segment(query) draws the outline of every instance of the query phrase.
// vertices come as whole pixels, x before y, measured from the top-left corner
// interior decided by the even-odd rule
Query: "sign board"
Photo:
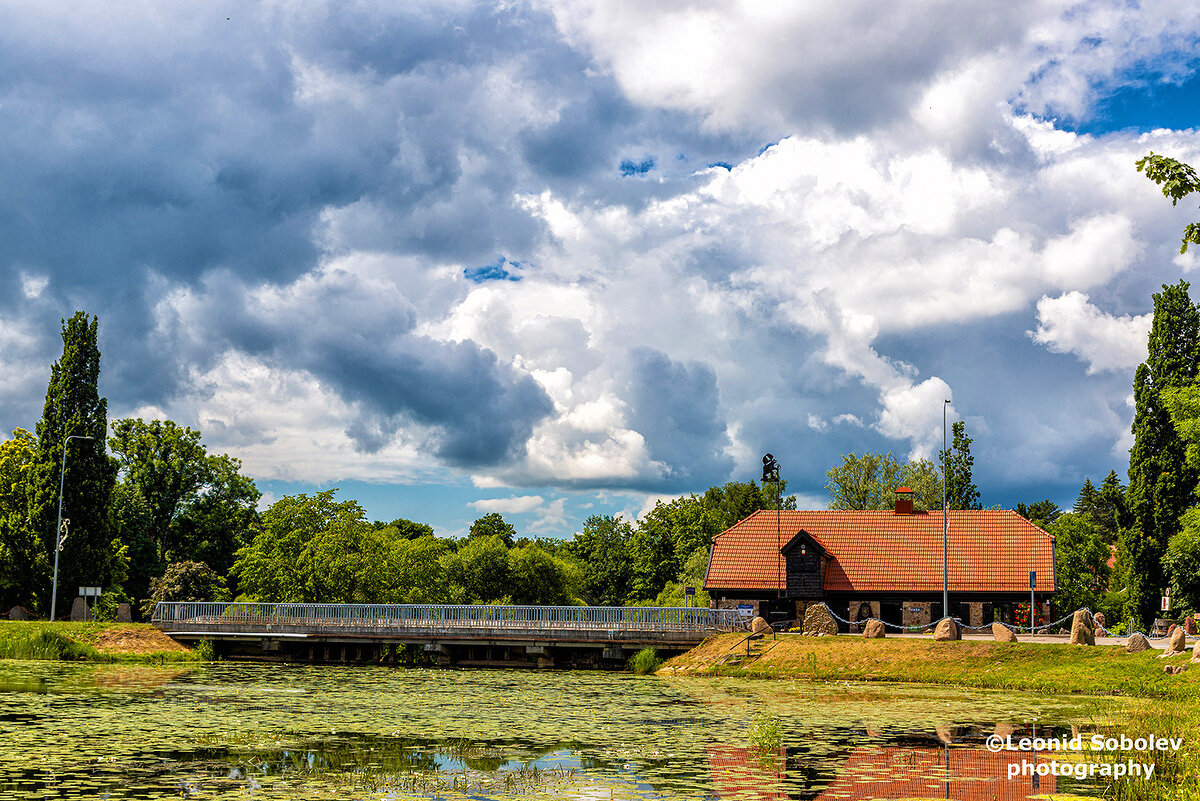
[[[910,607],[909,609],[910,613],[919,613],[922,611],[920,607]]]
[[[1166,588],[1161,599],[1161,611],[1170,611],[1171,607],[1170,592],[1170,588]]]
[[[1036,571],[1031,571],[1029,574],[1029,587],[1032,589],[1036,589],[1037,583],[1037,575]]]
[[[102,588],[100,587],[86,587],[80,586],[78,594],[83,597],[100,597]]]
[[[694,596],[696,587],[692,586],[684,586],[684,592],[685,596]]]
[[[739,604],[737,608],[738,609],[739,617],[748,618],[753,617],[754,612],[754,608],[752,604]]]

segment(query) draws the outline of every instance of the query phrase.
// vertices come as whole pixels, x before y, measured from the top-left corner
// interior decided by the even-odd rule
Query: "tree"
[[[629,593],[626,599],[629,604],[654,599],[670,580],[676,576],[679,570],[672,538],[668,529],[660,525],[642,522],[633,531],[628,543],[629,557],[631,563]]]
[[[366,521],[362,508],[354,501],[337,502],[334,498],[336,490],[331,489],[312,496],[301,494],[284,497],[263,512],[261,528],[249,544],[239,550],[231,572],[238,579],[240,592],[258,601],[311,603],[318,602],[333,602],[348,595],[343,587],[334,588],[332,598],[324,594],[330,586],[327,577],[313,573],[334,569],[345,570],[368,566],[354,554],[344,557],[346,561],[335,564],[341,550],[361,550],[362,528],[374,530]],[[355,584],[370,585],[373,580],[356,578]]]
[[[115,588],[124,577],[127,558],[121,544],[110,536],[108,509],[116,477],[115,466],[104,451],[107,420],[107,402],[99,395],[100,353],[98,346],[98,319],[78,311],[62,325],[63,353],[52,366],[42,416],[37,425],[37,445],[28,485],[28,520],[34,534],[40,537],[49,562],[53,563],[56,544],[61,466],[65,444],[67,448],[61,503],[63,519],[69,520],[68,533],[59,558],[59,607],[67,606],[81,585]],[[76,436],[90,439],[67,439]]]
[[[973,440],[965,434],[965,422],[959,421],[952,424],[952,443],[948,454],[944,451],[939,451],[939,464],[943,465],[946,476],[946,504],[949,509],[977,510],[982,508],[978,489],[972,480],[973,458],[970,451],[970,446]]]
[[[1185,444],[1173,424],[1163,397],[1165,391],[1194,383],[1200,363],[1200,312],[1190,299],[1187,282],[1181,281],[1174,286],[1162,285],[1163,292],[1154,294],[1154,313],[1149,336],[1147,360],[1136,369],[1134,383],[1135,415],[1133,425],[1134,443],[1130,452],[1129,485],[1126,493],[1129,523],[1121,529],[1119,546],[1128,568],[1126,613],[1146,627],[1156,615],[1161,590],[1166,584],[1161,560],[1171,539],[1178,530],[1181,514],[1193,503],[1198,471],[1187,463]]]
[[[569,605],[573,603],[577,594],[579,577],[578,572],[573,565],[548,553],[536,544],[529,544],[509,551],[509,561],[512,580],[512,602],[518,604],[559,605]]]
[[[507,603],[511,601],[513,587],[507,546],[500,534],[471,538],[455,552],[442,557],[442,569],[449,584],[452,601],[456,603]]]
[[[223,601],[229,599],[224,579],[203,562],[186,561],[170,564],[161,576],[153,580],[149,596],[143,604],[142,613],[145,618],[150,618],[157,603],[175,601]]]
[[[483,538],[494,536],[499,536],[504,543],[505,547],[510,549],[513,545],[516,533],[515,528],[504,520],[501,514],[493,512],[485,515],[475,520],[470,527],[468,534],[468,539]]]
[[[395,530],[396,534],[407,539],[417,539],[421,537],[434,536],[434,529],[427,524],[419,523],[403,518],[398,518],[388,523],[375,520],[374,527],[379,530],[390,528]]]
[[[27,524],[27,502],[29,473],[36,455],[36,440],[30,432],[17,427],[13,432],[12,438],[0,443],[0,608],[6,609],[18,604],[37,609],[37,594],[43,590],[51,568],[39,539]]]
[[[588,605],[621,606],[629,595],[631,572],[628,543],[633,533],[629,523],[615,516],[591,516],[586,521],[583,531],[576,534],[571,543],[571,552],[582,564],[581,596]]]
[[[905,467],[890,454],[864,453],[860,458],[851,452],[843,457],[843,463],[839,466],[831,468],[825,473],[829,479],[826,485],[831,497],[830,509],[868,510],[880,510],[894,508],[894,491],[904,483]]]
[[[1161,187],[1163,195],[1171,200],[1174,207],[1182,199],[1193,193],[1200,193],[1200,178],[1191,166],[1168,157],[1151,153],[1136,162],[1138,172],[1145,170],[1146,176]],[[1200,245],[1200,223],[1190,223],[1184,229],[1180,254],[1185,254],[1190,243]]]
[[[1098,526],[1082,514],[1066,513],[1059,516],[1046,528],[1055,538],[1055,552],[1056,582],[1055,603],[1060,613],[1065,614],[1081,608],[1098,609],[1108,584],[1109,569],[1107,563],[1110,551]]]
[[[832,499],[829,505],[831,509],[868,509],[882,510],[894,508],[896,488],[904,486],[914,491],[914,509],[924,511],[942,508],[941,478],[937,466],[927,459],[905,462],[897,461],[891,453],[883,454],[868,452],[859,457],[852,453],[843,456],[843,463],[827,471],[828,482],[826,486]]]
[[[1062,510],[1054,503],[1047,498],[1029,505],[1022,503],[1016,504],[1013,511],[1040,527],[1046,530],[1062,515]]]
[[[170,561],[203,561],[222,574],[230,569],[235,551],[247,543],[257,522],[256,507],[260,494],[252,480],[240,473],[241,462],[226,455],[209,456],[198,432],[169,420],[124,419],[112,422],[109,446],[117,457],[123,492],[137,497],[140,510],[131,520],[119,515],[116,522],[132,526],[132,531],[120,530],[123,537],[134,549],[139,559],[152,558],[151,564],[137,564],[133,575],[157,575]],[[133,499],[122,499],[126,513],[133,511]],[[147,536],[154,546],[150,554],[142,545]]]
[[[1193,611],[1200,610],[1200,508],[1195,507],[1185,512],[1181,520],[1181,530],[1169,543],[1164,559],[1164,565],[1171,578],[1171,585],[1174,597],[1182,611]]]

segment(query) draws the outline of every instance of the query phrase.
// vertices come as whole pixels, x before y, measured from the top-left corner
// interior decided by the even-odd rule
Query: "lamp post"
[[[943,532],[943,617],[950,617],[948,601],[948,517],[947,498],[948,476],[948,453],[946,427],[946,414],[947,408],[951,401],[946,398],[943,405]]]
[[[52,589],[51,610],[50,620],[53,622],[56,618],[56,604],[59,558],[63,540],[61,531],[62,523],[62,498],[64,486],[65,470],[65,462],[68,444],[73,439],[95,440],[93,436],[79,435],[70,435],[64,440],[62,458],[60,468],[60,487],[58,499],[57,525],[54,536],[55,548],[55,558]]]

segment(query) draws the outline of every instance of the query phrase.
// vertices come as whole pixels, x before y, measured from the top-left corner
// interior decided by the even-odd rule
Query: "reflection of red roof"
[[[1008,764],[1024,760],[1036,764],[1053,761],[1055,754],[1038,754],[1027,752],[994,754],[982,749],[966,748],[911,748],[887,746],[862,746],[854,749],[844,763],[836,767],[836,776],[818,797],[818,801],[849,799],[949,798],[959,801],[1020,801],[1055,793],[1057,789],[1056,778],[1051,775],[1040,777],[1036,789],[1031,776],[1008,778]],[[763,760],[752,749],[723,746],[709,746],[708,761],[716,797],[741,801],[774,801],[793,797],[799,788],[785,785],[786,776],[782,769],[783,758]]]
[[[1050,775],[1039,777],[1037,789],[1032,776],[1007,777],[1009,763],[1020,764],[1022,760],[1035,764],[1047,762],[1046,755],[1027,752],[992,753],[983,749],[963,748],[938,748],[922,749],[881,746],[864,746],[854,750],[834,780],[816,800],[858,799],[949,798],[958,801],[1019,801],[1056,792],[1056,777]]]
[[[827,510],[805,511],[758,511],[715,537],[704,589],[778,589],[786,570],[779,549],[801,531],[808,533],[832,558],[824,580],[824,591],[886,591],[941,592],[942,583],[943,520],[941,511],[898,515],[891,511]],[[1053,537],[1010,510],[951,510],[948,521],[950,592],[1028,592],[1028,572],[1038,571],[1038,593],[1054,592]]]

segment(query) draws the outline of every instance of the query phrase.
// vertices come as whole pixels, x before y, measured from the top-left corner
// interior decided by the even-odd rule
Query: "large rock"
[[[1185,629],[1180,626],[1175,626],[1171,631],[1168,637],[1166,651],[1159,658],[1165,658],[1181,654],[1185,652],[1187,648],[1187,637]]]
[[[959,627],[951,617],[945,617],[939,621],[934,631],[934,639],[938,641],[961,640],[961,633]]]
[[[806,609],[803,625],[803,633],[810,636],[831,635],[837,635],[837,625],[827,608],[822,604],[814,604]]]
[[[118,606],[115,621],[126,623],[132,622],[131,611],[131,606],[127,603],[120,603]]]
[[[881,620],[871,619],[866,624],[862,635],[866,638],[885,638],[885,627]]]
[[[1193,663],[1197,663],[1200,662],[1200,640],[1198,640],[1193,648],[1192,657],[1190,661]]]
[[[769,623],[763,618],[760,616],[756,616],[751,622],[751,632],[754,634],[769,634],[773,633],[773,629]]]
[[[1126,653],[1136,653],[1148,650],[1151,646],[1147,638],[1139,632],[1135,632],[1128,638],[1125,649]]]
[[[76,597],[73,602],[70,617],[70,621],[82,621],[86,619],[86,600],[82,597]]]
[[[991,628],[994,640],[998,642],[1018,642],[1017,638],[1013,630],[1003,624],[995,621],[991,626]]]
[[[1085,610],[1081,609],[1075,612],[1072,623],[1071,634],[1071,644],[1095,646],[1095,632],[1092,618],[1090,613]]]
[[[8,620],[31,620],[35,619],[34,615],[22,606],[18,605],[12,608],[7,614]]]

